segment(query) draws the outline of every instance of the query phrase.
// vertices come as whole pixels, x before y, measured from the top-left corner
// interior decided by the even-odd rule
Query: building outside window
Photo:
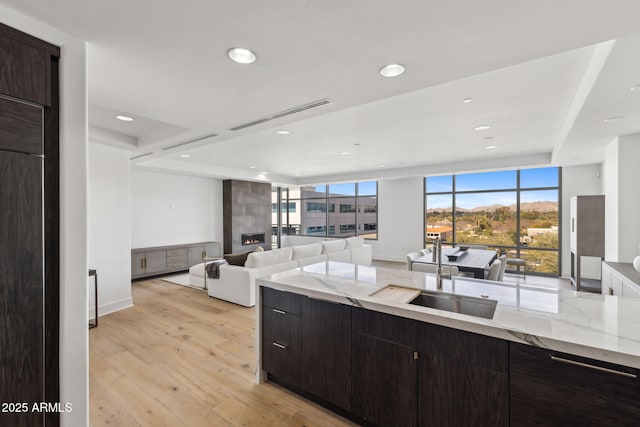
[[[528,271],[558,275],[559,271],[559,232],[560,169],[554,167],[429,177],[425,178],[425,245],[430,245],[436,237],[440,237],[446,245],[471,244],[485,245],[505,253],[510,257],[526,259]]]
[[[336,237],[362,236],[368,239],[377,239],[377,182],[373,181],[307,186],[298,187],[274,189],[272,204],[272,215],[273,232],[285,235],[302,235]],[[280,211],[278,211],[277,195],[279,190],[281,195]],[[280,215],[281,226],[279,231],[276,223]]]

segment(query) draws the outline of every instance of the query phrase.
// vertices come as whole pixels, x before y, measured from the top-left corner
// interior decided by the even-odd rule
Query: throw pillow
[[[248,256],[251,252],[251,251],[247,252],[231,254],[226,254],[224,255],[224,259],[226,260],[229,265],[244,266]]]
[[[257,246],[255,249],[255,252],[263,252],[264,250],[265,249],[261,246]]]

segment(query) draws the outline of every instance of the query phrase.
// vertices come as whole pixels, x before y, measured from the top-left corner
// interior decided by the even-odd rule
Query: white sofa
[[[364,244],[364,239],[359,237],[331,240],[302,245],[282,248],[267,251],[250,253],[244,266],[222,264],[219,268],[219,279],[207,279],[208,290],[209,296],[249,307],[255,306],[255,279],[279,272],[284,271],[327,260],[366,265],[371,265],[372,255],[372,246]],[[190,283],[194,286],[204,286],[204,264],[200,263],[191,267],[189,271]]]

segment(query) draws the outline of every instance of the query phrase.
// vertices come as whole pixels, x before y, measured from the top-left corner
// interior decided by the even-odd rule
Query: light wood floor
[[[255,308],[246,308],[208,297],[205,292],[154,279],[134,282],[132,288],[134,307],[100,317],[98,327],[90,330],[90,421],[92,426],[349,426],[355,425],[325,409],[273,384],[255,385]]]

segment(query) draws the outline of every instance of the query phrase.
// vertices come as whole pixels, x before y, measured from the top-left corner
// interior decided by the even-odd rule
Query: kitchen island
[[[276,274],[258,281],[258,381],[272,380],[358,421],[380,425],[465,425],[533,425],[539,422],[625,425],[640,417],[638,376],[640,362],[640,300],[459,278],[444,282],[443,292],[497,301],[493,318],[484,318],[419,306],[391,298],[383,291],[389,284],[418,292],[436,290],[435,277],[429,274],[328,262]]]

